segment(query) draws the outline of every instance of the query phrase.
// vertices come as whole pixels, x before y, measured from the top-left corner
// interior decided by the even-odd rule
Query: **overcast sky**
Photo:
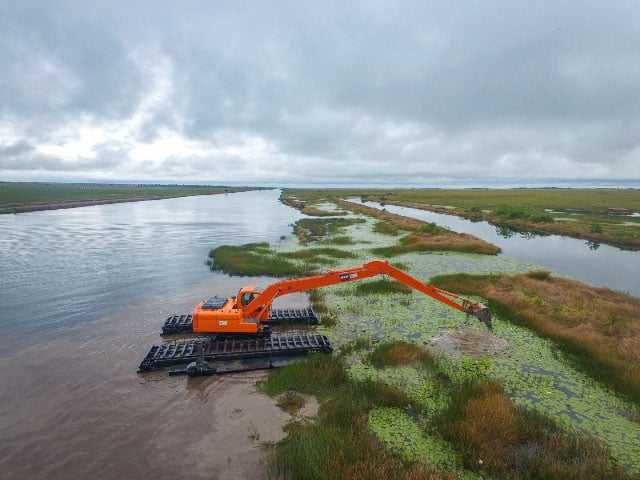
[[[489,1],[343,2],[140,1],[4,1],[0,5],[0,180],[105,180],[283,182],[426,182],[435,179],[534,178],[640,178],[640,2]]]

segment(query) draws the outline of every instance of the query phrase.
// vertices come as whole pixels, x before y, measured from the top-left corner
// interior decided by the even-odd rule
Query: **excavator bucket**
[[[482,304],[478,304],[478,308],[472,314],[480,321],[486,325],[489,330],[492,330],[492,318],[491,313],[488,307]]]

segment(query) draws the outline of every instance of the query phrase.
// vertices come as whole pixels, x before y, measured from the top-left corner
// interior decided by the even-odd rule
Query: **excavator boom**
[[[456,294],[425,283],[381,260],[374,260],[355,267],[334,270],[311,276],[280,281],[272,284],[261,292],[252,287],[243,287],[236,296],[228,299],[214,297],[197,305],[191,314],[170,316],[165,323],[162,334],[208,334],[203,337],[188,338],[153,346],[140,364],[139,371],[149,371],[175,365],[187,365],[184,369],[172,370],[170,374],[207,375],[238,371],[231,369],[220,369],[207,362],[233,361],[251,358],[269,359],[264,365],[256,368],[273,368],[272,358],[305,354],[311,352],[331,352],[332,348],[329,340],[326,336],[312,332],[287,332],[270,334],[270,323],[287,318],[297,320],[318,320],[312,309],[292,309],[276,310],[271,308],[273,301],[280,296],[347,282],[357,281],[380,275],[386,275],[456,310],[474,316],[491,328],[491,315],[487,307],[479,303],[474,303]],[[257,367],[249,366],[243,370]]]
[[[393,266],[388,261],[374,260],[355,267],[333,270],[320,274],[306,277],[290,279],[274,283],[270,285],[243,308],[243,316],[248,317],[254,317],[264,322],[268,318],[270,306],[275,298],[292,293],[305,291],[346,282],[356,281],[379,275],[387,275],[407,286],[419,291],[436,300],[464,313],[474,316],[491,328],[491,314],[487,307],[479,303],[474,303],[454,293],[423,282]]]

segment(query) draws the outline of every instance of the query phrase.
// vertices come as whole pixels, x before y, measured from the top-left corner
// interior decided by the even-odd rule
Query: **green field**
[[[314,330],[328,336],[335,350],[334,356],[313,356],[273,372],[260,388],[293,416],[286,428],[287,436],[270,449],[269,464],[273,478],[384,478],[445,480],[493,478],[520,479],[640,479],[640,413],[637,394],[637,329],[634,322],[638,299],[553,276],[535,267],[504,256],[410,250],[398,253],[396,265],[422,281],[449,282],[444,287],[471,295],[473,300],[489,303],[493,314],[492,331],[443,304],[386,279],[347,282],[310,292],[310,302],[322,321]],[[307,219],[306,225],[319,231],[317,236],[289,235],[272,245],[219,246],[209,261],[215,269],[252,276],[280,275],[281,259],[290,270],[345,268],[369,260],[377,249],[397,246],[398,232],[378,225],[384,221],[364,210],[339,217]],[[316,197],[298,195],[299,209],[314,204],[326,212],[340,208],[320,199],[328,193],[316,191]],[[317,398],[320,409],[312,419],[294,414],[311,394]],[[329,247],[336,238],[349,238],[348,249]]]
[[[640,216],[630,216],[640,211],[640,189],[577,189],[557,188],[515,189],[364,189],[298,190],[287,190],[286,194],[291,195],[310,204],[324,199],[357,197],[386,204],[406,206],[462,216],[474,220],[484,220],[518,230],[565,235],[631,249],[640,249]]]
[[[25,211],[81,206],[96,203],[123,202],[137,200],[148,200],[188,196],[217,194],[244,191],[254,189],[247,187],[204,186],[196,185],[158,185],[106,184],[56,183],[4,183],[0,184],[0,213],[17,213]]]

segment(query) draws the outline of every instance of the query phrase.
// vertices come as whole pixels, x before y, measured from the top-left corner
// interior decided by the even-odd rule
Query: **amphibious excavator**
[[[382,260],[373,260],[355,267],[333,270],[311,276],[289,279],[273,283],[261,291],[252,286],[242,287],[236,296],[226,299],[215,297],[199,303],[191,314],[169,316],[163,327],[162,335],[185,334],[199,334],[203,337],[185,339],[153,346],[140,364],[139,371],[148,371],[180,364],[188,364],[186,368],[175,370],[169,373],[186,373],[190,375],[203,375],[228,372],[208,366],[208,361],[221,360],[236,360],[260,357],[269,358],[269,366],[274,356],[296,355],[311,352],[331,352],[332,348],[326,336],[307,332],[271,333],[271,324],[299,322],[318,323],[318,317],[312,309],[272,309],[272,303],[278,297],[297,292],[302,292],[337,284],[362,280],[379,275],[386,275],[465,314],[473,316],[491,328],[491,315],[489,309],[481,303],[475,303],[456,294],[423,282]]]

